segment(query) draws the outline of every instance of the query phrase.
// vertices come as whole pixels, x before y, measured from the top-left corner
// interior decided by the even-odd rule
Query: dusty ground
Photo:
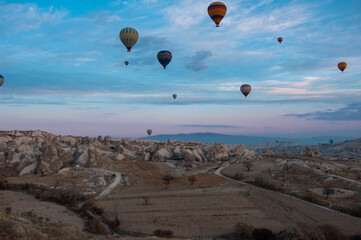
[[[176,236],[183,237],[209,237],[231,232],[237,222],[245,222],[256,227],[265,227],[277,232],[288,226],[296,225],[301,222],[308,224],[316,224],[328,223],[338,226],[347,234],[361,233],[361,219],[356,218],[318,207],[302,201],[270,191],[252,188],[234,183],[217,176],[197,176],[201,179],[196,186],[191,186],[183,179],[176,181],[167,189],[159,183],[158,185],[150,184],[125,187],[114,192],[107,198],[97,203],[105,209],[108,215],[113,217],[116,213],[121,219],[122,229],[131,232],[138,232],[150,234],[156,229],[160,228],[173,231]],[[149,197],[149,203],[145,205],[144,196]]]
[[[49,202],[40,201],[32,196],[24,193],[11,191],[0,191],[0,201],[1,211],[5,211],[5,208],[10,207],[12,208],[12,212],[18,215],[25,214],[28,212],[31,212],[37,216],[42,218],[46,221],[50,223],[60,223],[74,225],[81,229],[83,229],[84,221],[74,213],[63,206]]]

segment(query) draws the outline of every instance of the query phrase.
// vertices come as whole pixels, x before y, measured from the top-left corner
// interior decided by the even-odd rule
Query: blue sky
[[[361,0],[300,1],[260,0],[248,1],[232,0],[224,2],[229,10],[217,29],[207,13],[207,8],[211,1],[197,0],[127,0],[92,1],[88,0],[0,1],[1,30],[0,51],[0,74],[5,77],[5,83],[0,89],[0,130],[23,129],[42,129],[56,134],[130,136],[138,137],[146,135],[146,129],[153,128],[153,135],[169,133],[212,132],[231,134],[272,136],[308,136],[331,135],[360,137],[361,132]],[[118,38],[119,31],[125,27],[134,27],[139,33],[139,40],[129,54]],[[165,71],[155,57],[160,50],[172,51],[173,59]],[[252,91],[246,100],[238,89],[244,83],[252,84]],[[340,60],[349,63],[344,73],[338,71],[337,64]],[[277,41],[278,36],[284,37],[281,45]],[[177,99],[173,100],[172,93],[177,93]],[[127,60],[131,63],[127,67],[123,62]]]

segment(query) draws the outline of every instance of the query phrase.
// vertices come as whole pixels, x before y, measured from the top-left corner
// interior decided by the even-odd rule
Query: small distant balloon
[[[129,63],[129,61],[125,61],[125,62],[126,67]]]
[[[4,78],[1,74],[0,76],[0,88],[3,84],[4,82]]]
[[[216,27],[219,27],[219,25],[222,20],[226,14],[227,10],[227,9],[226,5],[222,2],[212,2],[208,7],[208,13],[210,17],[214,22],[216,25]]]
[[[335,140],[331,139],[329,140],[330,144],[333,144],[335,142],[333,141]]]
[[[149,130],[148,128],[147,133],[149,136],[152,134],[152,130],[150,129]]]
[[[130,52],[132,47],[134,46],[137,41],[139,37],[138,31],[133,28],[127,27],[121,30],[119,34],[119,37],[121,41],[128,50],[128,52]]]
[[[280,37],[277,39],[280,44],[282,43],[283,39],[284,38]]]
[[[173,94],[173,98],[176,99],[177,98],[177,94]]]
[[[166,50],[161,50],[163,51],[159,51],[157,55],[157,58],[160,63],[164,68],[165,70],[166,68],[166,67],[170,62],[172,59],[172,54],[171,52]]]
[[[340,62],[339,64],[338,62],[338,67],[342,72],[346,69],[347,65],[347,63],[345,62]]]
[[[251,86],[248,84],[244,84],[240,87],[240,91],[242,92],[245,97],[247,97],[251,91]]]

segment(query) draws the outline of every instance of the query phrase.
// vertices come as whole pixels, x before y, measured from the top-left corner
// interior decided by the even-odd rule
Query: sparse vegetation
[[[250,161],[246,161],[245,163],[244,161],[244,166],[245,166],[248,172],[250,172],[253,166],[252,162]]]
[[[233,179],[239,181],[243,180],[245,178],[243,174],[241,173],[237,173],[232,176],[230,177]]]
[[[166,230],[158,229],[154,231],[153,234],[155,236],[165,238],[172,238],[173,236],[173,231],[169,230]]]
[[[103,235],[107,235],[108,233],[106,227],[102,221],[97,218],[92,218],[94,219],[87,220],[85,225],[84,228],[85,231],[97,234]]]
[[[168,186],[169,184],[170,186],[171,182],[172,180],[173,182],[174,178],[172,175],[168,174],[162,176],[162,181],[164,185],[165,183],[165,187],[167,190]]]
[[[144,205],[148,205],[149,203],[149,197],[145,196],[141,198],[144,200]]]
[[[329,186],[327,185],[323,187],[323,194],[326,195],[327,200],[329,197],[329,195],[331,195],[335,193],[335,190]]]
[[[252,231],[252,234],[255,240],[274,240],[275,238],[275,236],[271,230],[264,228],[257,228]]]
[[[275,184],[270,182],[265,179],[260,175],[259,175],[255,177],[253,182],[254,184],[254,185],[267,189],[275,191],[279,190],[279,189]]]
[[[247,224],[240,222],[241,223],[237,223],[232,234],[233,236],[231,237],[235,240],[243,240],[252,239],[253,235],[252,234],[254,228],[251,226]]]
[[[361,205],[360,203],[358,204],[353,207],[352,208],[350,212],[351,215],[357,217],[361,217]]]
[[[193,186],[197,180],[197,179],[193,174],[191,177],[190,175],[187,179],[191,184]]]

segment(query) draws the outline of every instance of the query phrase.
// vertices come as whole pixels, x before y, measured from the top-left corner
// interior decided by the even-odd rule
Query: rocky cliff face
[[[121,161],[125,160],[148,161],[166,161],[170,159],[189,162],[225,161],[235,157],[246,156],[250,158],[255,155],[253,151],[248,150],[244,145],[228,145],[216,143],[212,144],[207,144],[198,142],[169,141],[165,142],[139,139],[132,138],[112,139],[99,137],[95,138],[67,136],[58,136],[42,131],[4,131],[0,133],[0,164],[17,164],[17,169],[20,175],[32,174],[41,175],[49,175],[56,174],[62,169],[72,166],[90,167],[101,168],[103,164],[109,161]]]

